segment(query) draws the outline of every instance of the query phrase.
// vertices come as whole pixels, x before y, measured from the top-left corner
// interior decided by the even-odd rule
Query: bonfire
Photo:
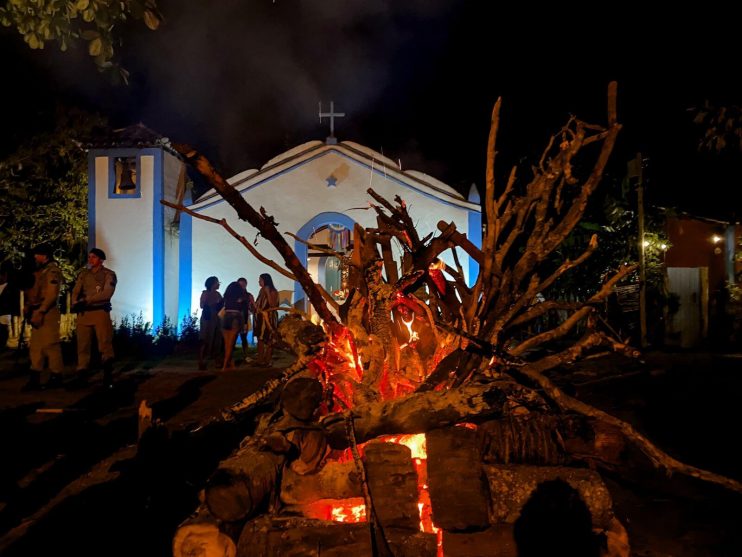
[[[370,203],[377,216],[377,228],[354,227],[351,255],[337,254],[343,265],[342,304],[312,280],[270,215],[249,205],[198,152],[185,145],[174,146],[283,258],[282,264],[268,259],[223,220],[216,221],[265,264],[301,284],[321,322],[316,325],[297,311],[283,320],[278,330],[282,344],[295,352],[297,360],[277,379],[222,413],[220,420],[254,419],[254,410],[279,392],[273,411],[259,415],[254,432],[215,471],[203,489],[200,506],[174,535],[175,556],[382,555],[515,555],[519,526],[528,506],[543,491],[576,493],[588,516],[588,532],[606,554],[629,555],[627,534],[612,512],[610,496],[597,471],[621,471],[630,445],[652,465],[672,473],[683,473],[742,492],[737,482],[676,461],[624,422],[563,393],[544,373],[598,349],[640,355],[595,318],[598,308],[620,281],[635,270],[631,265],[614,270],[582,301],[569,303],[548,297],[562,276],[586,260],[598,248],[595,235],[577,259],[556,261],[554,253],[582,218],[588,199],[598,186],[620,129],[616,116],[616,84],[608,89],[607,124],[591,125],[573,117],[552,137],[527,181],[519,179],[514,167],[502,182],[495,179],[495,150],[501,102],[494,106],[487,150],[486,192],[482,203],[487,225],[480,249],[451,223],[439,222],[437,234],[420,238],[404,199],[386,200],[369,188]],[[481,265],[475,285],[468,287],[456,252],[461,249]],[[563,317],[551,328],[544,328],[545,317],[558,310]],[[450,249],[453,266],[445,265],[440,256]],[[171,205],[198,218],[210,220],[179,205]],[[403,253],[396,261],[393,245]]]

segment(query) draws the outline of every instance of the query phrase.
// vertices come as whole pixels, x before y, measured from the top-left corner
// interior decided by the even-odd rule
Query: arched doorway
[[[304,241],[322,246],[339,253],[348,253],[352,247],[352,232],[355,221],[342,213],[327,212],[318,214],[298,230],[297,236]],[[344,299],[342,289],[342,275],[343,271],[341,261],[336,257],[320,250],[310,248],[303,242],[295,241],[295,252],[300,261],[307,269],[315,282],[323,286],[340,304]],[[297,281],[294,292],[294,306],[308,312],[311,316],[311,307],[307,302],[306,295]]]

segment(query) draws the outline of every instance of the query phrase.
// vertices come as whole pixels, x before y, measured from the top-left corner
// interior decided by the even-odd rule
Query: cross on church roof
[[[320,124],[323,117],[330,117],[330,136],[326,140],[326,144],[337,144],[337,140],[334,135],[334,119],[337,117],[345,117],[345,113],[336,113],[334,110],[334,101],[330,102],[330,112],[322,112],[322,104],[320,100],[319,105],[319,112]]]

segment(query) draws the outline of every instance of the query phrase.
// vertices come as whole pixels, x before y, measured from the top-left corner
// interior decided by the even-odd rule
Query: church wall
[[[175,222],[176,211],[164,206],[164,316],[169,317],[173,325],[179,326],[182,318],[179,314],[179,296],[180,280],[179,273],[180,263],[179,259],[180,245],[180,227],[179,222]],[[183,173],[184,169],[184,164],[180,159],[168,152],[163,152],[163,198],[172,202],[177,202],[179,186],[185,177]]]
[[[248,279],[248,290],[257,296],[259,274],[269,272],[274,279],[277,288],[281,289],[276,272],[258,261],[235,239],[220,226],[197,219],[191,219],[192,235],[192,263],[190,308],[192,312],[199,309],[199,299],[206,279],[210,276],[217,276],[221,283],[220,291],[223,295],[229,283],[243,277]],[[252,242],[256,234],[256,230],[246,223],[239,221],[233,208],[224,202],[203,213],[216,218],[225,218],[233,228]],[[264,240],[259,240],[258,248],[263,255],[280,263],[281,259],[270,244]]]

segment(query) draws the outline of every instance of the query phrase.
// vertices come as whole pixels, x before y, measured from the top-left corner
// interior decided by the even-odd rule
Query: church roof
[[[371,171],[386,175],[418,191],[438,198],[443,201],[469,209],[480,210],[479,204],[470,202],[460,193],[451,186],[417,170],[402,170],[397,162],[374,150],[354,142],[344,141],[337,144],[327,144],[321,141],[311,141],[295,147],[271,159],[259,169],[249,169],[235,175],[227,180],[232,186],[241,191],[269,180],[275,175],[286,171],[315,157],[334,151],[357,161],[369,167]],[[193,208],[211,204],[219,197],[215,190],[209,189],[193,204]]]
[[[87,147],[94,148],[135,148],[158,147],[162,148],[180,158],[180,154],[175,151],[171,146],[170,139],[139,122],[139,123],[110,131],[103,135],[93,138]]]

